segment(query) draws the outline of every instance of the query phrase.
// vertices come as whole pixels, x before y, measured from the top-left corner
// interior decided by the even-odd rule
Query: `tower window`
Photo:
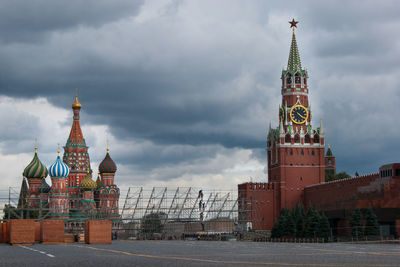
[[[330,159],[328,159],[328,166],[332,166],[332,160]]]
[[[291,148],[290,153],[290,155],[293,155],[293,150]]]
[[[291,141],[291,137],[289,133],[287,135],[286,133],[285,139],[285,143],[290,143]]]
[[[304,151],[302,149],[301,151],[301,155],[303,156],[304,155]]]
[[[313,149],[311,153],[314,157],[315,153],[314,150]]]
[[[290,85],[292,82],[292,78],[290,72],[287,76],[287,85]]]
[[[295,78],[295,84],[300,84],[301,83],[300,76],[298,73],[296,73]]]

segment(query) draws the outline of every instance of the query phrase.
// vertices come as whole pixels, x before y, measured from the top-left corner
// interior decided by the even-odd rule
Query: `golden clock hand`
[[[301,115],[301,114],[298,113],[297,116],[298,114],[301,118],[306,119],[306,117]]]

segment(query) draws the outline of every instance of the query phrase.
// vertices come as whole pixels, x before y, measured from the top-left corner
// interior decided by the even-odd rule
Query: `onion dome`
[[[58,149],[58,155],[56,160],[49,168],[49,173],[51,177],[67,177],[69,174],[69,169],[67,165],[61,161],[60,157],[60,153]]]
[[[38,190],[39,193],[49,193],[51,188],[49,184],[48,185],[45,179],[43,179],[41,184],[39,185]]]
[[[107,153],[105,157],[101,163],[100,162],[99,169],[99,173],[115,173],[117,169],[117,167],[113,160],[111,158],[109,154],[109,149],[107,149]]]
[[[83,189],[89,190],[94,189],[98,186],[97,185],[96,182],[92,180],[90,174],[90,170],[88,169],[86,177],[81,181],[79,186]]]
[[[81,107],[81,105],[78,100],[78,95],[76,94],[74,103],[72,104],[72,108],[75,109],[77,108],[78,109],[82,108]]]
[[[35,152],[34,156],[32,160],[24,170],[23,175],[25,177],[29,179],[34,178],[44,178],[48,175],[48,171],[46,167],[42,164],[37,155],[37,147],[35,147]]]

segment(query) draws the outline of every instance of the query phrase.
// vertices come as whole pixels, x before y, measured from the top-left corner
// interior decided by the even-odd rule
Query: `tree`
[[[163,227],[162,226],[161,219],[158,213],[152,213],[147,215],[142,218],[142,231],[145,233],[159,233],[161,232]]]
[[[271,237],[276,238],[278,238],[284,236],[294,236],[295,234],[295,224],[290,210],[286,209],[282,209],[280,213],[280,216],[274,225],[271,232]]]
[[[350,223],[352,230],[352,236],[357,238],[362,237],[363,233],[362,224],[362,214],[360,209],[358,208],[357,208],[353,211]]]
[[[274,238],[280,238],[282,235],[282,225],[281,227],[280,222],[281,221],[277,220],[273,227],[271,231],[271,237]]]
[[[293,214],[294,213],[289,210],[287,210],[287,211],[283,218],[283,236],[295,236],[296,230],[296,225],[294,219]]]
[[[307,211],[305,223],[304,236],[308,238],[313,238],[317,236],[317,232],[319,227],[320,219],[320,215],[316,209],[311,205],[309,205],[308,211]]]
[[[294,219],[296,227],[296,237],[299,238],[303,237],[304,224],[305,216],[304,206],[301,204],[297,204],[292,214],[293,214]]]
[[[331,235],[331,230],[328,218],[324,215],[326,214],[322,214],[320,217],[320,220],[319,225],[317,231],[317,237],[324,238],[326,241]]]
[[[367,209],[365,216],[366,224],[365,223],[364,233],[366,236],[375,235],[379,235],[379,225],[377,219],[377,217],[372,208],[371,207]]]
[[[332,181],[339,180],[347,178],[348,178],[352,177],[347,173],[343,171],[344,172],[336,173],[330,173],[325,176],[325,181],[327,182]]]

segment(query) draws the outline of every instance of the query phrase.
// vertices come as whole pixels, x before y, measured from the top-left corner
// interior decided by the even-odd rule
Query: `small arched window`
[[[287,133],[285,137],[285,143],[290,143],[291,141],[291,137],[289,133]]]
[[[303,142],[308,143],[312,142],[310,141],[310,139],[311,141],[310,136],[308,133],[305,135],[305,141]]]
[[[295,76],[295,84],[300,84],[301,82],[301,78],[299,73],[296,73]]]
[[[315,134],[314,137],[314,143],[319,143],[320,141],[319,135],[317,134]]]
[[[332,166],[332,160],[330,159],[328,159],[328,166]]]
[[[294,137],[294,142],[296,143],[300,143],[300,138],[299,134],[296,134]]]
[[[292,83],[292,75],[289,73],[287,76],[287,81],[286,79],[287,85],[291,85]]]

